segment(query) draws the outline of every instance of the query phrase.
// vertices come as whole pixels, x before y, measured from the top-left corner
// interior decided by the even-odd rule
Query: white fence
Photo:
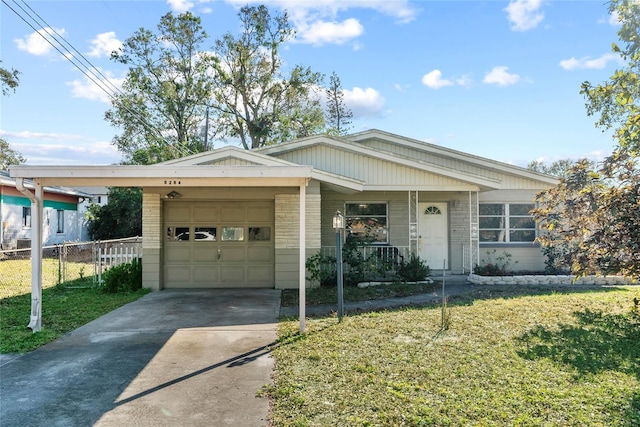
[[[122,264],[131,262],[135,259],[142,259],[142,237],[134,237],[134,238],[100,241],[95,241],[95,273],[94,278],[98,283],[102,283],[102,273],[112,267]]]

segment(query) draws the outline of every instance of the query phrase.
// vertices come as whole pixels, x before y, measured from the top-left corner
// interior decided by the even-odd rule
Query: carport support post
[[[35,192],[32,192],[24,187],[24,179],[19,177],[16,181],[16,188],[31,200],[32,219],[31,228],[31,262],[32,266],[31,293],[31,310],[30,321],[28,326],[34,333],[40,331],[42,324],[41,320],[42,298],[42,252],[43,210],[43,186],[38,179],[33,181]]]
[[[306,219],[306,189],[307,181],[306,178],[300,186],[299,197],[299,312],[300,332],[305,332],[306,303],[306,278],[305,280],[306,272]]]

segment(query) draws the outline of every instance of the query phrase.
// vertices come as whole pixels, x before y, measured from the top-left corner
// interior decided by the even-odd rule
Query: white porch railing
[[[142,237],[103,241],[96,241],[95,250],[95,267],[96,273],[94,277],[97,277],[98,283],[102,283],[102,273],[109,268],[125,263],[133,262],[133,260],[142,258]]]
[[[411,251],[409,246],[388,246],[369,245],[358,247],[358,251],[362,254],[364,259],[367,259],[372,256],[376,255],[379,259],[392,261],[396,264],[399,264],[403,261],[408,261],[410,258]],[[321,254],[325,256],[331,256],[335,257],[336,253],[336,246],[321,247]]]

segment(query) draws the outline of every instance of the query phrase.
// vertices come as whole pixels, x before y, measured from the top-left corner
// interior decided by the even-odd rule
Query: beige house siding
[[[143,270],[142,287],[156,291],[162,289],[162,269],[161,265],[162,255],[162,203],[159,193],[151,193],[144,191],[143,196],[142,223],[143,225],[143,257],[142,266]]]
[[[478,165],[473,163],[444,155],[432,152],[426,150],[427,146],[423,149],[419,149],[376,138],[359,141],[358,144],[381,151],[396,154],[405,158],[414,160],[418,160],[462,172],[481,176],[487,178],[500,180],[504,188],[515,189],[539,189],[541,185],[540,181],[516,176],[496,169]],[[507,165],[499,166],[496,161],[494,168],[499,168]],[[487,159],[481,159],[487,163],[493,163]],[[461,153],[457,153],[472,158],[474,157]]]
[[[220,159],[213,161],[204,163],[201,165],[207,165],[228,166],[248,166],[257,165],[257,163],[248,161],[243,159],[231,158],[226,158],[224,159]]]
[[[275,272],[275,285],[277,289],[298,288],[299,284],[299,194],[275,194],[275,255],[276,259]],[[305,204],[306,216],[306,228],[305,232],[306,246],[306,259],[320,250],[321,203],[320,184],[312,180],[306,190],[306,200]]]
[[[306,165],[312,165],[318,169],[332,173],[364,181],[366,182],[366,187],[379,186],[394,186],[405,189],[409,187],[420,186],[425,189],[471,189],[476,187],[462,181],[435,174],[422,171],[404,165],[370,157],[358,153],[336,150],[335,148],[319,145],[290,151],[280,154],[273,154],[277,157],[290,162]]]

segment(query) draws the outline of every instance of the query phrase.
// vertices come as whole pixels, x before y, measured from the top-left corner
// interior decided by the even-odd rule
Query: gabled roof
[[[512,174],[516,174],[527,178],[537,180],[554,185],[558,182],[557,178],[549,175],[506,163],[456,150],[419,140],[391,133],[376,129],[371,129],[344,136],[350,141],[364,144],[369,140],[382,140],[399,145],[402,145],[417,150],[474,164],[483,168]]]
[[[247,165],[265,166],[294,167],[300,167],[301,165],[261,153],[255,150],[246,150],[238,147],[228,146],[202,153],[186,157],[165,162],[158,164],[164,166],[168,165],[181,166],[213,165],[228,162],[231,160],[238,160],[243,162]],[[348,190],[353,191],[362,191],[364,183],[363,181],[342,176],[317,169],[313,169],[311,173],[312,178],[331,186],[340,191]]]
[[[556,178],[519,167],[427,143],[378,130],[369,130],[340,138],[323,135],[309,137],[259,149],[260,153],[291,158],[303,157],[294,153],[321,147],[345,153],[352,153],[358,156],[365,156],[387,164],[393,164],[411,168],[417,171],[432,174],[476,186],[482,190],[509,188],[504,178],[507,174],[520,180],[535,182],[544,187],[557,184]],[[320,167],[314,158],[314,168]]]

